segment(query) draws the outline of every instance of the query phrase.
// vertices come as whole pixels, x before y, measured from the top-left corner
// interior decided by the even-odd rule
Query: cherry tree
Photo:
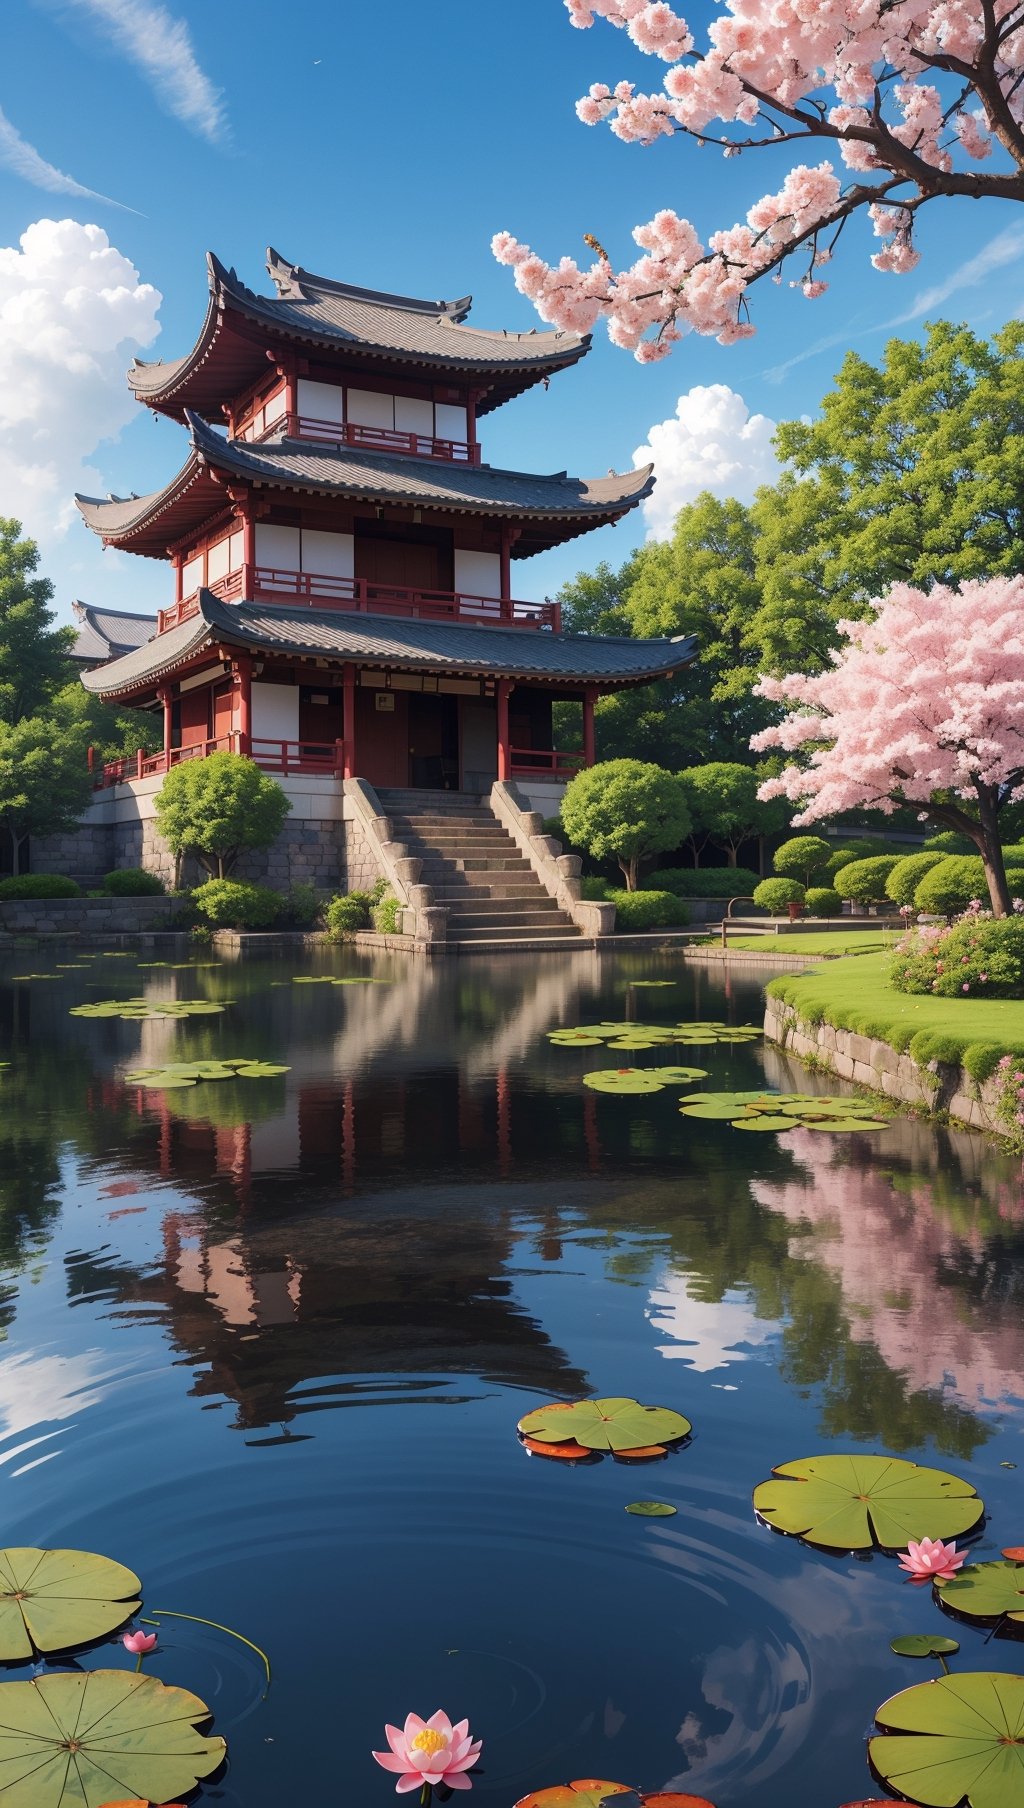
[[[670,65],[660,92],[637,92],[633,82],[595,83],[576,106],[584,124],[607,122],[620,140],[644,145],[678,134],[733,157],[807,141],[829,153],[820,163],[796,163],[777,190],[756,200],[743,221],[713,232],[705,245],[691,222],[664,208],[632,234],[643,255],[618,271],[596,237],[583,235],[596,257],[584,270],[569,256],[551,266],[506,230],[495,235],[491,248],[547,322],[566,330],[589,331],[604,314],[611,339],[645,363],[664,356],[687,329],[730,342],[751,335],[746,290],[765,275],[779,283],[790,258],[791,285],[813,300],[828,287],[822,276],[847,219],[866,210],[881,243],[871,262],[880,270],[902,274],[917,265],[913,226],[922,207],[943,196],[1024,201],[1024,0],[720,0],[727,10],[708,26],[708,48],[698,49],[688,24],[661,0],[564,0],[575,26],[589,29],[598,17],[623,30],[639,49]],[[837,174],[836,155],[849,175]]]
[[[804,757],[759,788],[761,799],[784,796],[803,805],[794,821],[801,826],[859,808],[890,814],[899,806],[918,805],[923,819],[965,834],[975,843],[983,861],[993,911],[1001,917],[1011,909],[999,836],[999,810],[1024,796],[1024,576],[965,582],[958,590],[937,585],[928,592],[898,584],[875,606],[874,620],[839,623],[845,642],[832,656],[832,668],[817,674],[762,678],[755,690],[765,698],[789,707],[785,719],[752,737],[754,749],[779,748]]]

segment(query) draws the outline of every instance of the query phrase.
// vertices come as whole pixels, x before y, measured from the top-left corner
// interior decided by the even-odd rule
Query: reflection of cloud
[[[101,1384],[109,1377],[109,1369],[102,1351],[96,1349],[69,1356],[49,1355],[11,1357],[0,1362],[0,1437],[14,1436],[43,1424],[67,1420],[101,1402],[106,1390]]]
[[[712,1371],[749,1358],[749,1351],[738,1346],[760,1345],[769,1342],[774,1327],[756,1317],[744,1293],[729,1291],[721,1301],[711,1302],[692,1299],[688,1291],[686,1276],[670,1273],[663,1278],[661,1286],[651,1292],[647,1315],[655,1331],[673,1341],[658,1346],[659,1353],[668,1358],[681,1358],[699,1372]]]

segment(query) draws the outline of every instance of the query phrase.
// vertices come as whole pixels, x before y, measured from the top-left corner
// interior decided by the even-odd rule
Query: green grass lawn
[[[880,1038],[901,1050],[906,1049],[921,1065],[931,1059],[960,1060],[967,1049],[972,1051],[966,1065],[975,1078],[984,1078],[994,1065],[993,1053],[1024,1053],[1024,1002],[1016,1000],[947,998],[899,993],[885,983],[890,958],[881,952],[815,966],[770,982],[766,991],[792,1005],[805,1022],[827,1022],[833,1026]],[[983,1046],[987,1054],[973,1053]]]
[[[729,950],[760,952],[786,957],[802,954],[825,954],[837,956],[876,952],[894,945],[901,932],[877,930],[851,930],[846,932],[812,931],[793,934],[736,936],[729,934],[726,942]],[[708,941],[720,943],[720,937],[711,936]]]

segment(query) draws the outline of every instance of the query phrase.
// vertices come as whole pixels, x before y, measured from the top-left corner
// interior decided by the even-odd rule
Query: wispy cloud
[[[0,164],[34,186],[47,191],[101,202],[132,212],[137,211],[80,183],[44,159],[22,136],[0,108]]]
[[[228,128],[222,90],[217,88],[198,63],[187,23],[151,0],[66,0],[76,10],[90,17],[107,35],[111,44],[139,69],[152,86],[165,109],[187,127],[212,143],[225,138]]]
[[[795,367],[827,350],[908,324],[932,314],[955,294],[988,281],[994,272],[1019,260],[1024,253],[1024,224],[1015,223],[994,236],[976,254],[959,265],[940,281],[918,292],[907,309],[858,331],[837,333],[817,340],[786,361],[765,369],[762,374],[770,382],[780,382]]]

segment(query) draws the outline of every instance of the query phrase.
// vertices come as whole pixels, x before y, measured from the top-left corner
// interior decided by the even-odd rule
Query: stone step
[[[465,902],[496,900],[535,899],[538,895],[537,882],[527,883],[514,879],[504,880],[497,874],[492,880],[483,884],[469,884],[459,885],[447,882],[433,887],[436,903],[450,906],[458,906]]]
[[[377,789],[377,795],[382,807],[387,814],[401,813],[416,814],[424,812],[437,812],[455,816],[490,808],[487,800],[475,794],[407,790]]]
[[[531,901],[514,900],[510,901],[483,901],[477,906],[448,907],[448,926],[479,927],[492,922],[496,924],[515,923],[556,919],[564,920],[553,899]]]
[[[431,883],[436,879],[457,879],[462,872],[471,875],[476,874],[503,873],[521,878],[529,877],[532,871],[525,859],[511,855],[490,857],[470,856],[459,857],[459,862],[439,859],[428,854],[419,855],[417,850],[410,848],[410,857],[422,858],[421,883]]]
[[[461,946],[528,947],[542,948],[545,944],[554,944],[579,939],[581,932],[572,924],[561,926],[545,927],[542,932],[517,934],[513,929],[501,930],[496,927],[475,929],[462,929],[456,934],[449,937],[449,945],[457,947]]]
[[[500,845],[511,848],[516,846],[511,837],[494,825],[479,825],[459,826],[449,829],[438,826],[427,826],[414,822],[403,824],[400,819],[392,817],[394,837],[401,839],[408,838],[445,848],[457,849],[464,845]]]

